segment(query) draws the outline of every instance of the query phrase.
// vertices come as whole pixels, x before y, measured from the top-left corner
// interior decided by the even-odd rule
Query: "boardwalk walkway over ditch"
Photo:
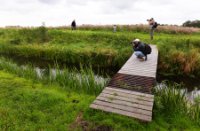
[[[148,60],[146,61],[139,61],[134,54],[128,60],[118,72],[111,80],[102,92],[90,106],[90,108],[102,110],[108,112],[116,113],[119,114],[135,118],[144,121],[148,121],[148,122],[152,120],[152,113],[154,98],[154,94],[153,96],[151,90],[155,83],[156,79],[157,64],[158,56],[158,51],[155,45],[151,45],[152,50],[152,54],[148,55]]]

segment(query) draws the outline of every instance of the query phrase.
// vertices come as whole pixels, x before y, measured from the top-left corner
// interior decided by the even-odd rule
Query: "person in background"
[[[117,29],[117,25],[113,25],[113,32],[115,33]]]
[[[144,61],[145,60],[146,62],[147,58],[147,54],[145,52],[145,44],[140,41],[139,39],[136,39],[132,41],[134,53],[140,61]]]
[[[154,30],[156,28],[157,26],[157,24],[156,27],[155,28],[155,23],[156,25],[157,23],[154,21],[154,18],[150,18],[152,19],[147,19],[149,25],[150,31],[150,39],[153,40]]]
[[[71,24],[71,28],[72,30],[76,30],[76,23],[74,19]]]

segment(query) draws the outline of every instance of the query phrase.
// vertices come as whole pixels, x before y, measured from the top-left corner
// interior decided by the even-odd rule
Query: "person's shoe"
[[[145,56],[145,61],[147,61],[147,56]]]
[[[138,58],[140,62],[141,61],[144,61],[145,59],[143,57],[141,58],[142,57]]]

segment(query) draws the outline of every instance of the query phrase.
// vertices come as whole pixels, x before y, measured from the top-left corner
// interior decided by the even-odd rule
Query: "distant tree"
[[[200,20],[196,20],[192,21],[189,20],[183,23],[184,28],[185,27],[196,27],[200,28]]]

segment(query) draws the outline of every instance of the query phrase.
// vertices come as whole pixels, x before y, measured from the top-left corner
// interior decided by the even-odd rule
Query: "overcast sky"
[[[45,22],[47,26],[57,26],[70,25],[71,21],[75,19],[78,25],[85,24],[143,24],[147,24],[146,19],[153,17],[158,23],[165,24],[176,24],[180,25],[187,20],[193,20],[200,19],[200,0],[0,0],[0,26],[12,25],[31,26],[40,26],[42,22]]]

